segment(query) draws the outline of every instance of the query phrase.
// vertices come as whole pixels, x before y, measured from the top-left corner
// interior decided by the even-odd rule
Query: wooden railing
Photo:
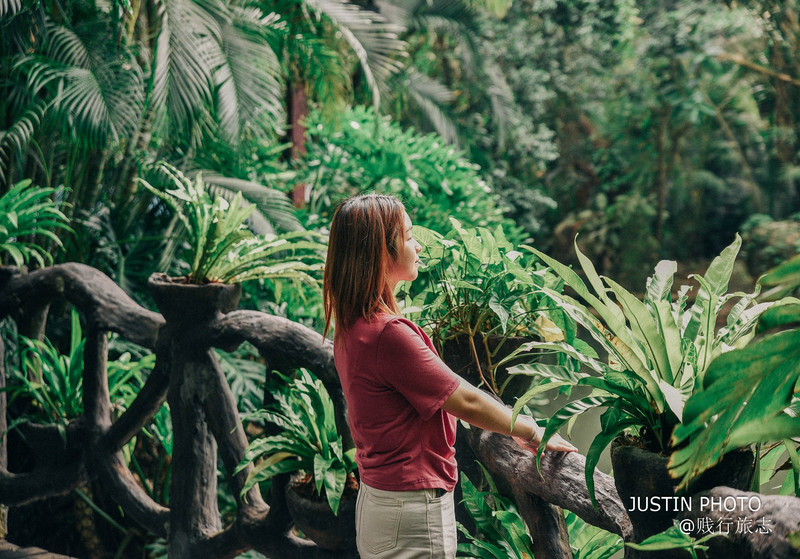
[[[214,285],[196,289],[151,281],[151,290],[162,314],[142,308],[109,278],[97,270],[71,262],[27,273],[0,267],[0,320],[11,316],[21,334],[42,339],[51,303],[66,301],[81,313],[85,334],[83,382],[83,415],[67,424],[65,438],[56,426],[26,423],[19,426],[36,466],[26,473],[9,472],[5,435],[0,442],[0,504],[13,506],[68,493],[91,479],[98,479],[127,516],[149,532],[167,540],[171,559],[216,559],[234,557],[251,548],[277,559],[355,557],[355,551],[328,552],[292,535],[290,518],[283,495],[286,480],[276,484],[267,500],[255,486],[243,498],[239,496],[249,469],[232,475],[244,455],[247,440],[233,394],[223,374],[214,347],[230,352],[246,341],[252,344],[266,363],[265,372],[305,367],[324,382],[337,409],[339,427],[349,442],[344,401],[333,361],[332,344],[305,326],[260,312],[235,310],[238,286]],[[597,471],[595,478],[598,506],[592,506],[584,480],[585,457],[579,454],[546,453],[538,470],[533,456],[507,438],[477,429],[459,429],[459,438],[490,471],[502,492],[513,498],[531,530],[537,556],[561,559],[571,558],[560,507],[570,509],[586,521],[631,540],[631,523],[610,476]],[[169,508],[154,501],[130,471],[122,453],[123,447],[147,425],[166,400],[169,404],[174,434]],[[155,366],[135,399],[119,417],[113,419],[107,375],[108,342],[110,331],[155,353]],[[223,526],[217,498],[218,456],[222,462],[237,509],[236,517]],[[0,433],[8,431],[6,395],[0,391]],[[800,516],[796,502],[774,501],[785,514]],[[5,384],[3,348],[0,338],[0,388]],[[775,534],[775,542],[786,541],[785,535]]]

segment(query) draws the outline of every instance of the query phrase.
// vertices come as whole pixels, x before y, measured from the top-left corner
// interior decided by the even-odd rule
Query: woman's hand
[[[535,434],[533,438],[528,440],[515,436],[513,437],[514,441],[524,449],[533,453],[537,452],[544,433],[544,428],[535,425]],[[556,433],[548,441],[544,451],[576,452],[577,448]]]
[[[443,404],[442,409],[474,426],[505,435],[511,434],[516,442],[525,449],[535,453],[539,447],[544,431],[531,416],[519,415],[516,420],[516,425],[511,430],[512,410],[487,393],[473,386],[459,377],[460,385]],[[578,449],[556,434],[548,442],[545,449],[552,451],[574,452]],[[524,435],[519,437],[514,433]]]

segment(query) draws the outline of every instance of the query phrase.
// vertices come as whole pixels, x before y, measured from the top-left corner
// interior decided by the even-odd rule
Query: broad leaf
[[[745,348],[727,353],[716,359],[708,369],[702,388],[689,399],[684,410],[684,424],[676,427],[672,442],[675,447],[688,443],[672,454],[669,464],[672,476],[680,480],[679,488],[683,488],[696,476],[718,462],[726,452],[740,445],[786,438],[800,435],[800,419],[787,417],[784,412],[797,392],[800,375],[800,329],[775,334]]]

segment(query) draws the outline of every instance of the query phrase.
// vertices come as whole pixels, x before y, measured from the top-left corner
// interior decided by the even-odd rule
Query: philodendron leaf
[[[765,297],[771,300],[775,299],[794,290],[800,283],[800,253],[792,258],[769,271],[768,273],[759,280],[759,283],[765,287],[769,288],[769,292],[765,293]]]
[[[800,436],[800,419],[786,415],[785,410],[799,390],[800,372],[800,330],[790,330],[767,337],[743,349],[729,352],[716,359],[707,370],[703,385],[687,402],[684,411],[684,423],[675,429],[672,439],[672,446],[680,448],[671,455],[669,466],[672,476],[680,480],[678,489],[684,488],[698,475],[718,462],[726,452],[745,445]]]
[[[795,325],[800,326],[800,300],[793,298],[786,298],[771,307],[761,315],[757,328],[758,332],[763,332],[773,328],[784,327],[791,325]]]

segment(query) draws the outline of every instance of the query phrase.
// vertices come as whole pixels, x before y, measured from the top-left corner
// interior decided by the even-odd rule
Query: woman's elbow
[[[479,417],[485,405],[484,399],[478,389],[462,384],[445,402],[442,406],[443,410],[459,418],[468,422],[472,419]]]

